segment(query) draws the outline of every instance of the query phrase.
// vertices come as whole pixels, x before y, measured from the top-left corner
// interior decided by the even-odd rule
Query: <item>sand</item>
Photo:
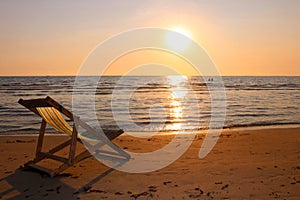
[[[237,129],[223,131],[221,136],[213,150],[203,159],[198,158],[199,149],[203,140],[203,135],[198,134],[189,149],[177,160],[169,166],[154,172],[136,174],[123,172],[109,168],[92,157],[85,160],[68,169],[58,176],[51,178],[36,172],[25,170],[19,167],[34,157],[36,136],[0,136],[0,144],[0,198],[5,199],[300,199],[300,128],[275,128],[273,129],[247,130]],[[134,152],[146,152],[162,146],[172,139],[172,136],[161,136],[149,139],[138,139],[127,136],[123,136],[114,141],[121,147]],[[63,138],[59,136],[48,136],[47,145],[55,144]]]

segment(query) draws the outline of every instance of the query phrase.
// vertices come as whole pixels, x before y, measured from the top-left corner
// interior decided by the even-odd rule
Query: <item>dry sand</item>
[[[224,131],[213,150],[203,159],[198,158],[199,149],[203,140],[203,136],[199,134],[185,154],[176,161],[167,167],[154,172],[138,174],[131,174],[108,168],[92,157],[85,160],[68,169],[62,174],[53,178],[30,171],[18,168],[33,157],[35,148],[36,136],[0,136],[0,174],[1,178],[0,187],[0,198],[5,199],[296,199],[300,199],[300,128],[278,129],[244,130],[235,129]],[[144,152],[165,145],[173,136],[162,136],[141,140],[127,136],[121,136],[116,143],[129,151]],[[48,136],[47,145],[55,144],[63,138],[59,136]]]

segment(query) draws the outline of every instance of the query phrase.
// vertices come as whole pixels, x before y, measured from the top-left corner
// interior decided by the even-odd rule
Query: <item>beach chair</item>
[[[53,99],[48,96],[46,98],[25,100],[21,99],[17,102],[19,103],[42,118],[34,159],[24,164],[25,167],[28,167],[45,173],[52,177],[56,175],[77,163],[90,156],[93,148],[97,154],[103,154],[102,157],[106,157],[113,156],[122,160],[128,160],[129,156],[128,154],[110,141],[119,136],[124,132],[122,130],[112,131],[104,131],[104,135],[100,133],[83,121],[74,115],[68,110]],[[42,149],[46,127],[47,123],[57,131],[69,135],[70,139],[55,146],[46,152],[43,152]],[[37,163],[45,159],[52,159],[63,163],[56,168],[52,170]],[[83,144],[88,145],[88,149],[91,151],[86,150],[76,154],[76,146],[77,142],[83,143],[82,139],[93,140],[95,144],[85,143]],[[68,158],[54,154],[69,146]],[[113,151],[109,151],[99,150],[99,147],[104,145],[109,145]],[[91,138],[77,133],[79,127],[86,131]],[[63,117],[63,115],[72,122],[72,127]]]

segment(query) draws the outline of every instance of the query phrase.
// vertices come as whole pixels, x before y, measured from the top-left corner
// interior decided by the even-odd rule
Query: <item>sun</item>
[[[191,32],[187,29],[183,27],[176,26],[169,29],[176,32],[177,32],[189,38],[192,38],[192,36]]]
[[[169,29],[171,31],[167,33],[166,37],[166,41],[169,47],[176,51],[184,51],[188,48],[191,43],[192,34],[191,33],[189,30],[182,27],[173,27]]]

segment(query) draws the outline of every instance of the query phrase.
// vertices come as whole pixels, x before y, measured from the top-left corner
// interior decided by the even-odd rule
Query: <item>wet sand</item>
[[[300,128],[276,128],[274,129],[248,130],[233,129],[224,131],[212,151],[203,159],[198,159],[198,153],[204,137],[199,133],[195,138],[191,146],[180,158],[170,165],[154,172],[136,174],[110,169],[92,157],[86,159],[53,178],[31,171],[19,167],[33,158],[37,138],[33,136],[0,136],[0,198],[5,199],[296,199],[300,198]],[[115,140],[116,144],[125,149],[132,152],[150,152],[168,143],[173,136],[168,135],[154,137],[147,139],[140,139],[127,136],[122,136]],[[58,142],[65,137],[59,136],[47,136],[46,148]],[[66,156],[66,151],[61,153]]]

